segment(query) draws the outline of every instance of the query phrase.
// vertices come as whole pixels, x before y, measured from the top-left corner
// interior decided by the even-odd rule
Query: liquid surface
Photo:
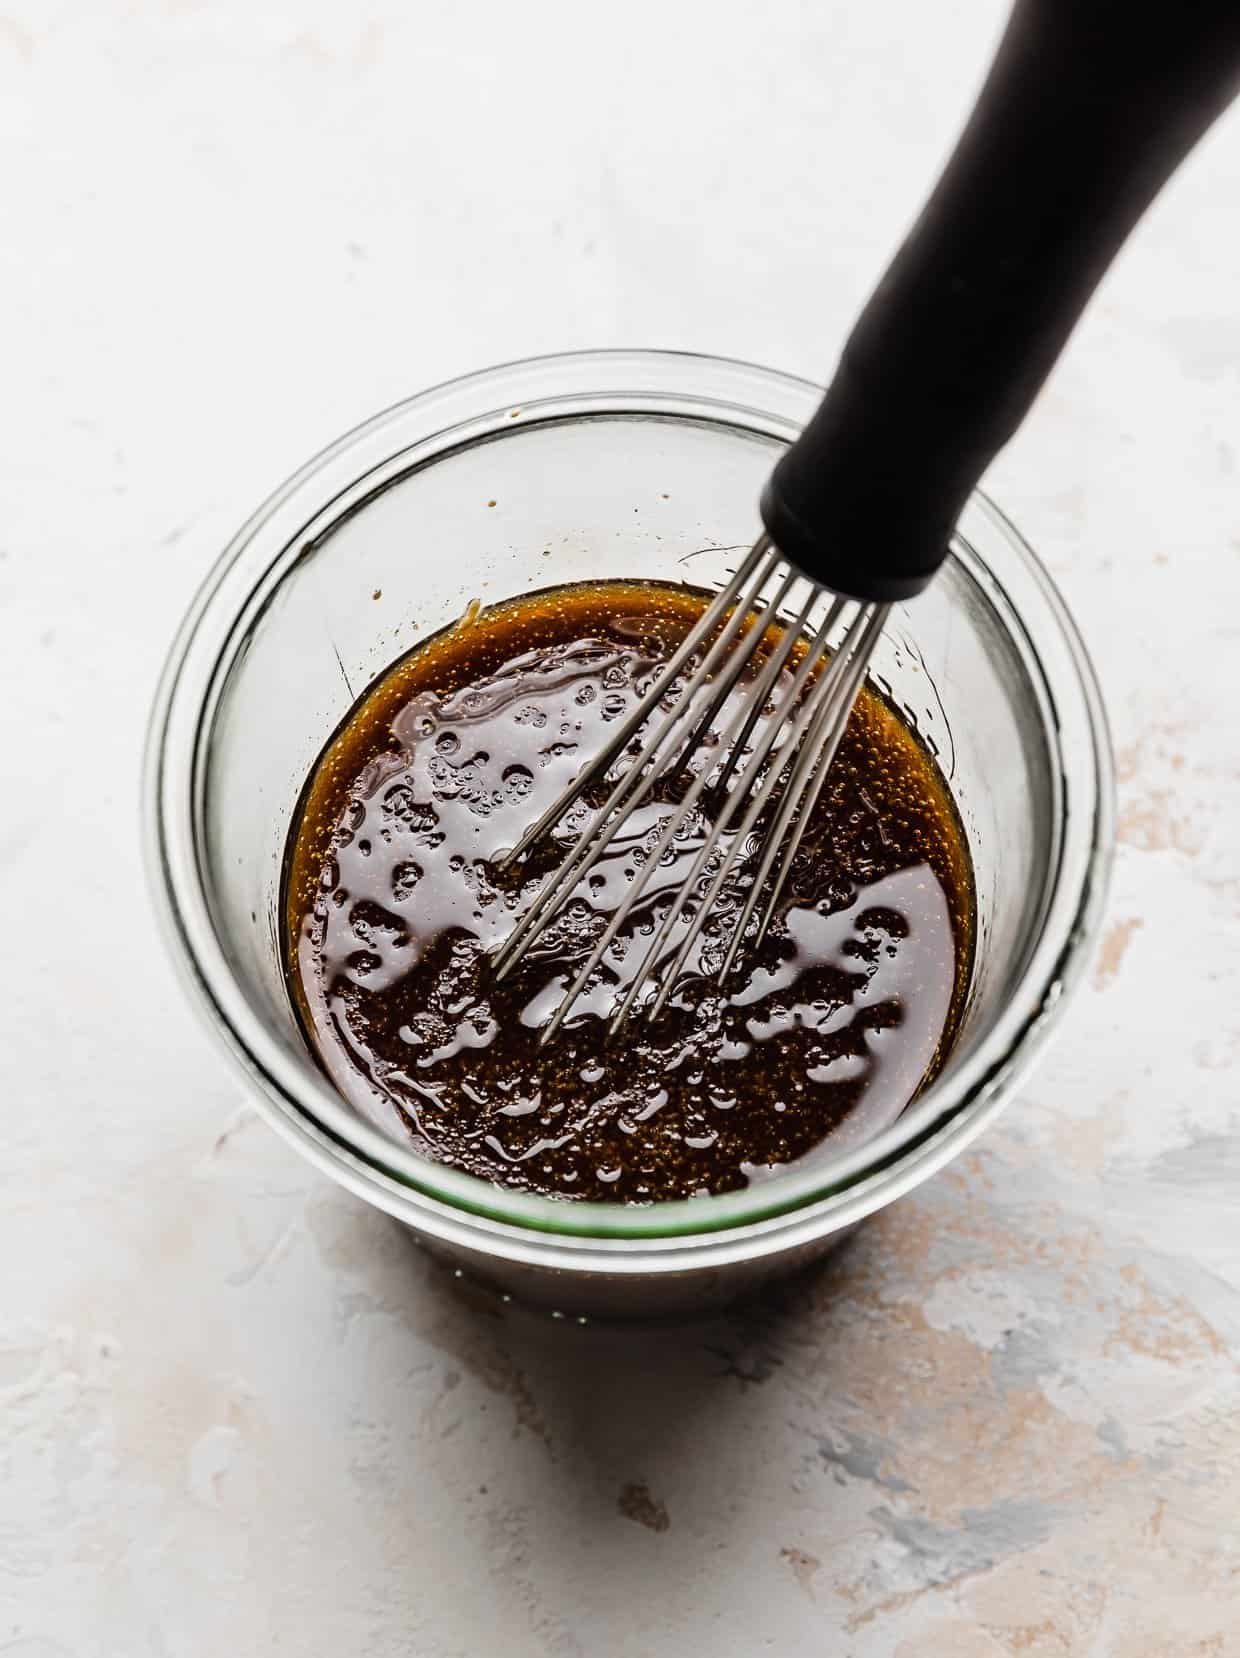
[[[514,870],[500,871],[499,860],[603,745],[700,613],[708,596],[684,587],[614,582],[561,588],[473,615],[396,663],[358,702],[316,765],[293,822],[285,874],[286,970],[308,1041],[344,1098],[389,1131],[408,1135],[422,1153],[500,1184],[565,1197],[641,1202],[735,1189],[829,1143],[833,1150],[875,1134],[898,1116],[949,1050],[967,986],[973,924],[972,875],[957,814],[929,754],[875,692],[863,690],[799,852],[775,922],[757,950],[743,948],[722,989],[714,981],[751,868],[740,858],[667,1006],[653,1023],[637,1013],[610,1043],[606,1023],[700,845],[707,822],[693,813],[559,1032],[543,1047],[538,1037],[653,844],[685,774],[644,805],[517,968],[497,984],[488,962],[587,822],[589,800],[577,808]],[[692,764],[717,765],[708,742]]]

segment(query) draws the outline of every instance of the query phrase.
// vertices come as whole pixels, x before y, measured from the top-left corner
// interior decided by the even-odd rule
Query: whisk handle
[[[1167,178],[1240,87],[1240,0],[1018,0],[978,102],[938,184],[853,329],[823,402],[803,433],[776,466],[762,499],[762,517],[775,544],[804,573],[840,593],[872,601],[896,601],[922,590],[942,561],[959,512],[987,465],[1020,424],[1114,254]]]

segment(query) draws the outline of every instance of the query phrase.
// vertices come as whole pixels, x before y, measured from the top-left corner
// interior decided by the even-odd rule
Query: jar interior
[[[197,855],[213,927],[244,996],[297,1065],[317,1076],[286,995],[280,952],[280,888],[287,835],[302,785],[328,738],[360,694],[397,656],[452,622],[475,600],[485,604],[562,583],[630,577],[719,585],[760,530],[755,503],[783,442],[736,419],[608,412],[509,415],[505,410],[478,435],[441,438],[389,456],[290,536],[246,601],[222,654],[198,739]],[[1052,742],[1055,721],[1035,655],[997,578],[970,545],[967,515],[949,561],[927,593],[893,611],[871,674],[936,756],[965,825],[978,893],[976,950],[966,1011],[943,1077],[967,1058],[1006,1004],[1038,934],[1057,861],[1063,802]]]

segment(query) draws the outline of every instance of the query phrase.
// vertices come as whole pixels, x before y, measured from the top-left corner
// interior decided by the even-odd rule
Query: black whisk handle
[[[823,402],[801,436],[777,465],[762,498],[762,517],[775,544],[802,572],[840,593],[871,601],[897,601],[921,590],[942,562],[959,513],[986,466],[1020,424],[1114,254],[1167,178],[1240,87],[1240,0],[1018,0],[979,100],[936,188],[855,326]]]

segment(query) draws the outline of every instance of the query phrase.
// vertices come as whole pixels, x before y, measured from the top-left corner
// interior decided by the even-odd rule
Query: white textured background
[[[990,484],[1058,576],[1099,662],[1121,756],[1121,845],[1110,925],[1094,976],[1033,1083],[976,1153],[871,1226],[816,1284],[741,1319],[655,1338],[573,1331],[470,1307],[411,1257],[391,1227],[310,1173],[247,1110],[183,1007],[146,915],[135,823],[141,729],[160,658],[193,588],[237,521],[309,452],[376,408],[441,377],[533,351],[602,344],[675,344],[822,373],[959,123],[1002,18],[998,0],[553,3],[302,0],[4,0],[0,10],[0,1063],[4,1134],[0,1173],[0,1655],[4,1658],[343,1658],[764,1653],[860,1658],[1176,1658],[1240,1654],[1240,714],[1240,115],[1224,121],[1177,179],[1110,278],[1038,408]]]

